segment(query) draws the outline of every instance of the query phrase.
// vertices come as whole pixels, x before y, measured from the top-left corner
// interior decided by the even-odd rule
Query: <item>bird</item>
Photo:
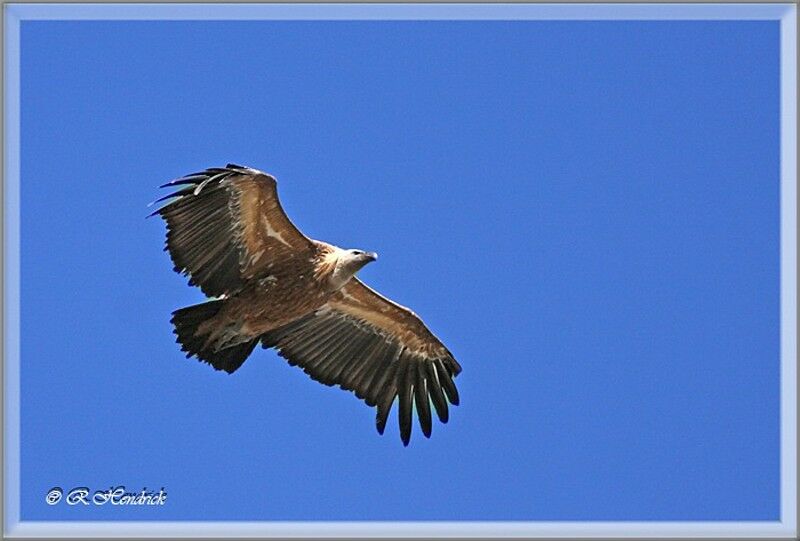
[[[422,432],[429,439],[432,431],[431,404],[441,423],[448,423],[450,406],[461,402],[454,379],[462,370],[452,354],[413,311],[387,298],[364,284],[355,274],[378,257],[375,252],[342,248],[307,237],[289,220],[278,199],[276,177],[259,170],[233,163],[180,177],[159,187],[175,190],[152,203],[162,205],[149,215],[159,215],[166,223],[165,249],[171,258],[175,272],[183,275],[209,299],[205,302],[173,311],[171,321],[181,350],[220,371],[234,374],[259,344],[265,349],[273,349],[291,365],[299,367],[315,381],[350,391],[376,411],[376,431],[382,435],[393,403],[397,401],[400,438],[404,446],[409,446],[414,409]]]

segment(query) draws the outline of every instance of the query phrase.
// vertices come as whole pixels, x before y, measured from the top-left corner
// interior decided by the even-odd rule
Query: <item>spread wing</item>
[[[167,223],[166,247],[174,264],[174,270],[190,277],[190,284],[199,286],[207,296],[229,295],[241,289],[248,280],[266,273],[275,261],[284,261],[290,258],[308,258],[314,248],[312,241],[303,235],[286,216],[278,200],[275,178],[263,172],[232,164],[224,168],[213,168],[172,181],[161,187],[178,187],[176,191],[159,200],[172,199],[152,214],[159,214]]]
[[[412,403],[416,408],[421,428],[427,438],[431,433],[431,402],[442,423],[448,422],[448,401],[455,406],[460,400],[453,379],[462,369],[453,356],[414,313],[375,292],[355,277],[324,306],[308,316],[262,336],[262,343],[265,348],[273,347],[293,365],[299,365],[314,379],[328,385],[338,384],[341,388],[353,391],[370,406],[377,406],[376,427],[382,435],[393,402],[399,397],[399,421],[401,437],[405,445],[409,443],[412,423]]]

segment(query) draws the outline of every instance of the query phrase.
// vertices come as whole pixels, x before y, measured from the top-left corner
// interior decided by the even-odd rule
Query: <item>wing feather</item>
[[[378,363],[371,362],[371,359],[377,358],[378,352],[386,343],[377,336],[371,336],[366,346],[353,359],[347,369],[342,375],[341,387],[356,390],[359,381],[363,376],[367,369]],[[364,398],[357,393],[358,398]]]
[[[410,439],[412,427],[412,404],[414,389],[414,382],[416,371],[416,365],[404,359],[399,370],[397,379],[399,383],[399,422],[401,438],[404,445],[408,445]]]
[[[432,422],[430,406],[430,399],[428,395],[426,378],[424,365],[420,364],[416,366],[417,370],[414,397],[421,428],[425,437],[430,437],[432,429]]]
[[[382,393],[386,393],[386,384],[393,376],[394,372],[393,367],[395,368],[403,347],[397,344],[390,344],[382,359],[378,361],[378,365],[369,384],[365,401],[368,405],[375,406],[381,401]]]
[[[364,400],[370,406],[375,406],[380,386],[375,382],[381,375],[385,373],[391,361],[396,345],[392,343],[381,340],[381,345],[372,355],[369,362],[363,363],[366,365],[359,373],[353,384],[353,388],[357,397]]]
[[[379,433],[383,434],[390,410],[397,394],[397,380],[396,376],[399,370],[400,365],[398,359],[403,350],[399,347],[396,351],[397,357],[393,358],[386,370],[385,384],[382,387],[378,396],[376,420],[376,427]]]
[[[447,423],[449,419],[449,413],[446,399],[442,390],[442,387],[436,372],[436,369],[432,363],[428,363],[425,367],[427,375],[427,379],[430,383],[429,388],[429,393],[438,417],[442,423]]]

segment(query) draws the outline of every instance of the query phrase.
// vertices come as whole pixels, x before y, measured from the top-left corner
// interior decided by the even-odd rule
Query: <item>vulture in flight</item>
[[[412,427],[412,409],[416,409],[422,433],[429,438],[432,427],[431,403],[441,422],[448,421],[448,402],[456,406],[460,399],[453,379],[462,369],[450,352],[413,312],[374,291],[354,276],[363,266],[378,259],[375,253],[342,248],[304,236],[285,214],[278,200],[275,178],[263,172],[230,163],[224,168],[212,168],[171,181],[163,186],[177,190],[156,202],[168,201],[154,213],[166,220],[166,244],[176,272],[182,273],[211,300],[174,311],[171,320],[179,344],[188,357],[193,355],[218,370],[234,373],[259,343],[265,348],[273,348],[292,365],[300,366],[310,377],[326,385],[338,385],[376,408],[376,428],[382,435],[393,402],[398,399],[400,435],[404,445],[408,445]]]

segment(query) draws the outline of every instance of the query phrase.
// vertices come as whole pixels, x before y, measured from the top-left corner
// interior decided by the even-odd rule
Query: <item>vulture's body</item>
[[[351,391],[377,409],[377,428],[382,434],[392,404],[398,398],[401,436],[405,445],[410,439],[412,403],[416,408],[424,435],[431,435],[431,403],[442,422],[448,422],[448,403],[459,404],[453,378],[462,370],[451,354],[413,312],[391,301],[364,285],[354,274],[361,268],[378,257],[372,253],[343,249],[305,237],[289,220],[278,202],[275,178],[259,171],[230,164],[225,168],[211,169],[172,181],[164,186],[178,186],[178,191],[164,198],[172,200],[155,212],[167,221],[167,247],[177,271],[185,274],[207,295],[217,299],[174,311],[172,321],[182,349],[217,368],[231,373],[238,369],[259,342],[266,348],[274,348],[292,364],[301,366],[313,379]]]

